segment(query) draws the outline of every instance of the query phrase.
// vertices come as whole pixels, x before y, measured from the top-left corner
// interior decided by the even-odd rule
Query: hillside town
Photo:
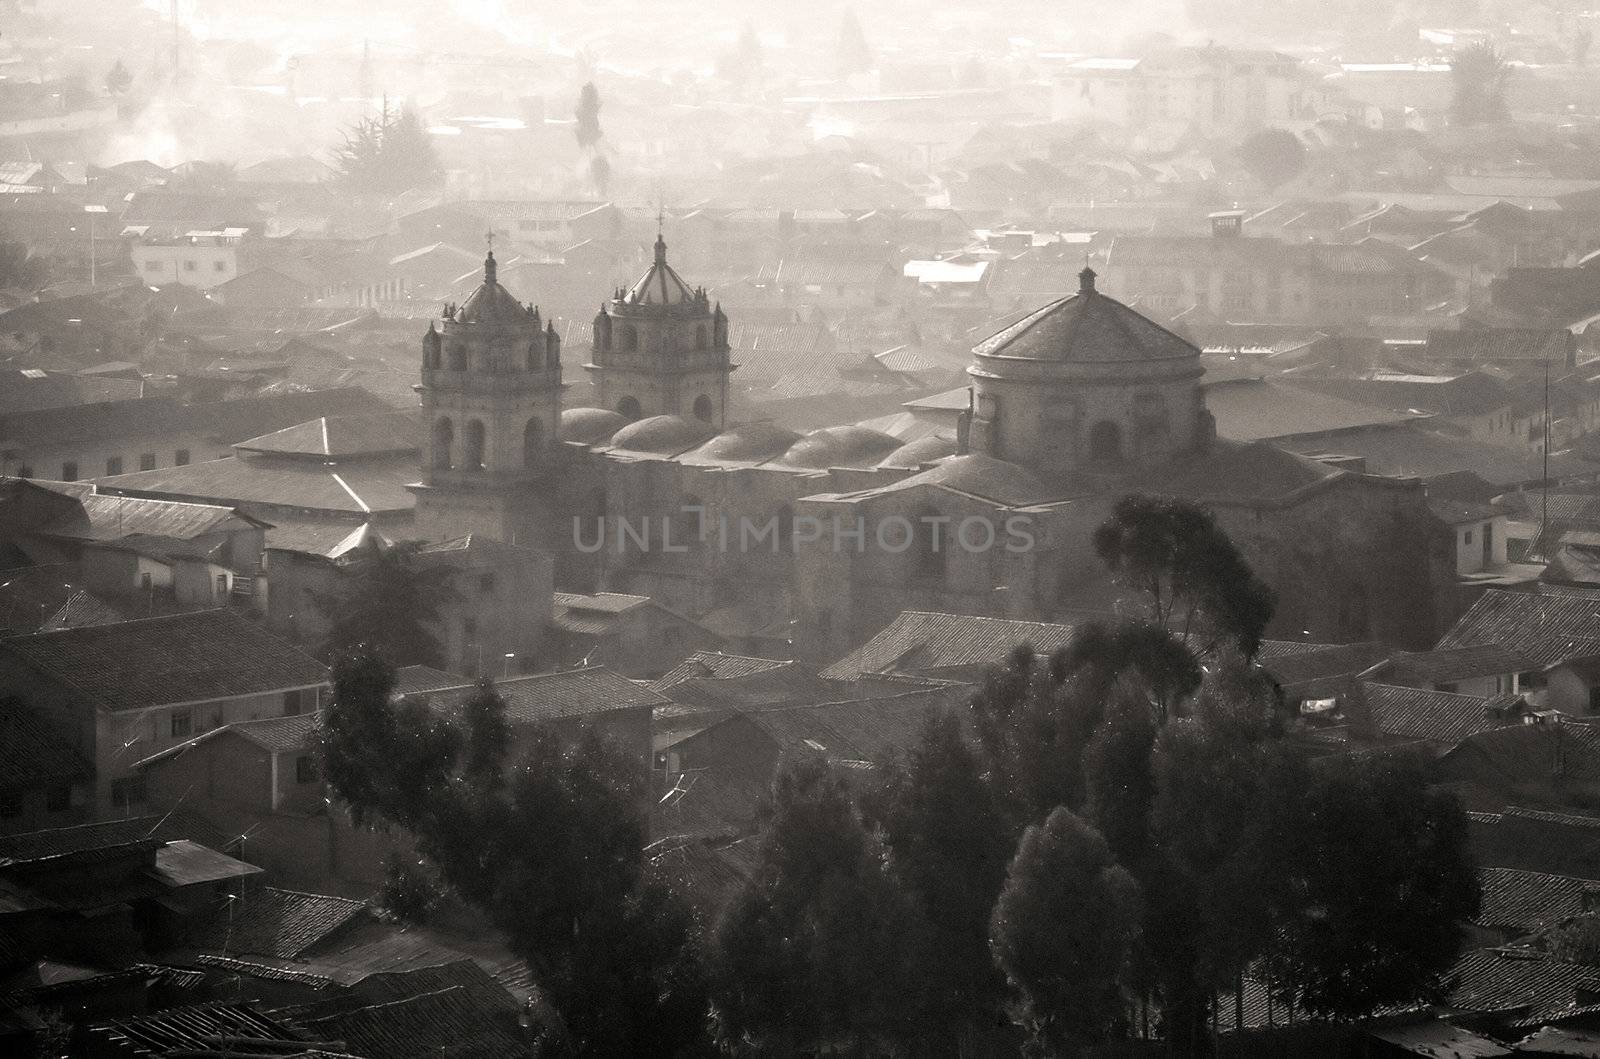
[[[648,3],[0,0],[0,1055],[102,1059],[532,1057],[1600,1056],[1600,59],[1583,5],[1151,0],[1112,12],[1073,3],[702,4],[690,17]]]

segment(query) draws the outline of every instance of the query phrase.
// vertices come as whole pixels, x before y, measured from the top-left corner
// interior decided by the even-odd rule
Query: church
[[[585,364],[597,405],[568,407],[561,343],[553,326],[499,283],[491,250],[481,284],[462,305],[447,305],[422,338],[423,469],[416,486],[418,532],[435,541],[474,533],[550,553],[559,590],[644,594],[714,630],[740,651],[825,659],[843,654],[910,609],[1068,622],[1114,613],[1123,602],[1093,553],[1089,538],[1116,499],[1132,491],[1176,496],[1207,505],[1280,597],[1272,635],[1326,642],[1378,640],[1427,647],[1455,611],[1451,537],[1430,513],[1420,481],[1363,474],[1257,443],[1220,439],[1205,404],[1198,348],[1096,289],[1094,271],[1083,269],[1075,292],[1042,307],[973,348],[968,405],[955,430],[910,442],[848,423],[799,434],[764,420],[742,419],[729,391],[736,358],[721,305],[677,274],[659,237],[651,266],[632,286],[614,291],[596,316]]]

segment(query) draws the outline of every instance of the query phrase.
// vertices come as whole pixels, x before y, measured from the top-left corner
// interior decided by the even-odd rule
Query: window
[[[71,808],[71,788],[69,784],[54,784],[46,789],[46,808],[48,812],[56,813],[65,811]]]
[[[77,481],[79,476],[79,469],[76,461],[66,461],[62,463],[61,480],[68,482]]]
[[[187,709],[175,710],[171,713],[170,725],[170,733],[173,738],[188,738],[192,734],[193,724],[192,710]]]
[[[191,458],[189,449],[180,449],[175,451],[174,464],[177,466],[183,466],[189,464]]]
[[[296,783],[303,784],[316,782],[319,777],[315,758],[309,755],[301,755],[296,758]]]
[[[222,260],[218,260],[213,263],[214,272],[226,272],[226,263]]]
[[[639,401],[632,396],[625,396],[618,402],[617,409],[618,413],[631,422],[636,421],[642,417],[642,408]]]
[[[111,789],[111,801],[113,806],[119,808],[142,804],[147,801],[148,795],[144,777],[130,777],[113,781]]]
[[[495,577],[493,573],[480,574],[478,581],[478,585],[479,591],[486,594],[491,593],[495,590]]]
[[[695,418],[703,422],[711,422],[714,415],[714,404],[711,398],[707,395],[702,394],[697,397],[693,403],[693,414]]]
[[[31,466],[27,464],[21,464],[18,469],[18,477],[26,479],[33,477],[33,470]]]
[[[433,435],[432,464],[435,469],[448,470],[452,465],[452,451],[454,440],[454,432],[451,420],[447,417],[442,417],[434,424]]]
[[[105,464],[105,474],[109,476],[119,475],[123,473],[123,461],[120,456],[108,458]]]
[[[0,793],[0,819],[11,819],[21,815],[23,808],[22,793],[15,791]]]
[[[197,262],[192,259],[186,259],[183,264],[184,271],[189,272],[197,271]]]
[[[139,466],[141,471],[147,471],[155,469],[157,465],[157,459],[155,454],[151,453],[146,453],[140,455]]]
[[[145,271],[154,273],[162,271],[162,263],[158,260],[147,260],[144,265]]]
[[[1472,530],[1466,530],[1463,534],[1463,543],[1466,545],[1471,545],[1474,539]]]
[[[485,467],[486,445],[486,428],[480,420],[472,419],[467,424],[465,434],[465,448],[463,462],[464,468],[470,471],[483,471]]]
[[[295,689],[284,693],[283,697],[284,715],[289,716],[298,715],[306,711],[308,706],[314,707],[315,689]]]

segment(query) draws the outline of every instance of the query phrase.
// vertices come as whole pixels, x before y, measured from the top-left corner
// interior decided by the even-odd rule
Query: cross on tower
[[[491,253],[493,248],[494,232],[492,228],[491,228],[485,233],[486,245],[488,249]]]

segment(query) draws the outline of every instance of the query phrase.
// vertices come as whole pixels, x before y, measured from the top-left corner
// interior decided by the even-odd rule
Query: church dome
[[[954,438],[942,435],[932,434],[904,445],[880,461],[877,466],[882,468],[915,470],[926,464],[954,455],[958,448]]]
[[[902,445],[901,441],[887,434],[858,425],[844,425],[811,431],[790,447],[784,457],[784,462],[797,467],[824,469],[835,467],[871,467]]]
[[[629,424],[629,420],[618,412],[607,409],[591,407],[576,407],[561,412],[557,435],[559,440],[584,444],[594,444],[610,438]]]
[[[970,453],[944,459],[928,470],[905,480],[902,484],[925,483],[938,484],[957,491],[1011,505],[1022,505],[1054,498],[1061,490],[1052,490],[1038,477],[1020,465],[978,453]]]
[[[485,278],[455,313],[454,323],[521,323],[535,319],[533,311],[523,305],[497,281],[497,266],[491,250],[485,259]]]
[[[1096,291],[1094,270],[1086,268],[1080,274],[1080,289],[1077,293],[1048,304],[987,339],[974,348],[975,355],[1055,362],[1092,363],[1157,361],[1199,358],[1198,348],[1120,302]]]
[[[1243,442],[1219,438],[1211,441],[1204,450],[1187,459],[1180,459],[1149,478],[1144,487],[1170,495],[1200,499],[1221,498],[1252,500],[1279,498],[1346,473],[1328,464],[1298,455],[1264,442]]]
[[[665,238],[658,235],[653,263],[643,276],[625,291],[619,301],[622,310],[639,307],[668,307],[691,305],[704,308],[707,302],[706,295],[690,287],[667,262]]]
[[[663,455],[675,455],[686,451],[709,439],[714,433],[714,428],[702,421],[686,419],[680,416],[660,415],[640,420],[624,427],[612,439],[613,446],[618,449]]]
[[[801,439],[801,435],[769,421],[738,424],[713,438],[692,453],[692,457],[723,461],[753,461],[780,457]]]

